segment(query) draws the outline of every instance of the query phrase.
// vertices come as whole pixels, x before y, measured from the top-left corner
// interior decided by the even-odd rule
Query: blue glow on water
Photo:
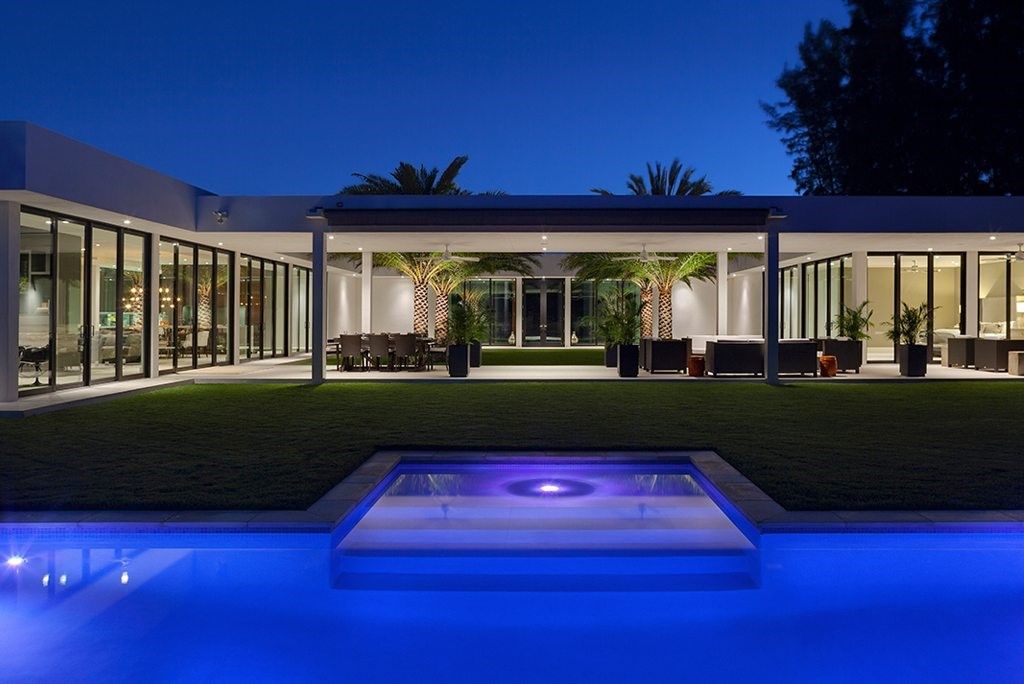
[[[353,551],[321,534],[182,534],[54,533],[39,529],[0,533],[0,558],[22,557],[23,563],[0,565],[0,681],[130,680],[137,681],[567,682],[780,681],[1020,681],[1024,668],[1024,534],[840,534],[764,535],[741,552],[759,566],[754,583],[725,585],[663,581],[690,563],[705,563],[707,548],[715,558],[700,575],[714,575],[722,560],[715,544],[695,552],[659,554],[645,548],[617,553],[561,553],[561,535],[555,532],[556,553],[502,555],[494,545],[449,557],[373,547],[381,538],[364,535],[365,569],[387,572],[395,562],[407,576],[432,575],[423,589],[381,582],[377,588],[341,588],[336,578]],[[575,514],[585,496],[544,500]],[[446,524],[461,530],[469,518],[457,501]],[[587,579],[578,587],[550,585],[551,573]],[[516,581],[476,587],[467,572]],[[654,534],[675,518],[665,517],[642,520]]]

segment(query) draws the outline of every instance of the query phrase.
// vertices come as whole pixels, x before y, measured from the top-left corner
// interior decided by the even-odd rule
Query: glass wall
[[[240,327],[241,338],[240,353],[242,359],[267,358],[288,355],[287,339],[288,299],[287,285],[289,281],[287,264],[250,256],[243,256],[239,297],[244,327]]]
[[[932,270],[932,304],[934,308],[931,332],[932,338],[933,358],[937,360],[941,359],[941,350],[949,338],[964,333],[965,317],[964,304],[965,274],[963,261],[964,255],[943,255],[933,255]]]
[[[483,342],[488,345],[507,346],[515,344],[515,279],[501,278],[475,279],[464,282],[463,297],[476,297],[482,306],[486,307],[491,316],[490,334]]]
[[[55,324],[56,346],[55,381],[57,386],[68,386],[84,383],[86,371],[85,354],[87,347],[85,320],[85,282],[88,271],[86,259],[86,224],[69,220],[57,220],[57,282],[55,302]]]
[[[160,243],[160,335],[159,354],[161,371],[180,370],[229,363],[232,325],[230,318],[232,255],[228,252],[163,238]]]
[[[148,237],[127,230],[25,209],[21,221],[19,300],[19,387],[26,392],[102,382],[145,374],[145,345],[148,308],[146,284]]]
[[[800,296],[800,276],[798,267],[793,266],[782,269],[780,273],[780,337],[785,339],[801,337],[800,318],[801,301]]]
[[[637,285],[629,281],[611,280],[604,281],[582,280],[574,278],[571,283],[570,322],[572,334],[570,341],[572,345],[596,345],[604,343],[597,339],[590,317],[596,314],[599,303],[603,297],[619,294],[631,294],[639,299],[639,289]]]
[[[21,217],[19,258],[19,388],[44,388],[50,386],[51,357],[51,308],[53,304],[53,263],[54,247],[52,218],[22,212]]]
[[[802,293],[804,317],[802,321],[801,336],[809,338],[822,338],[836,335],[833,329],[842,304],[850,295],[846,293],[848,280],[852,278],[852,260],[850,256],[842,256],[802,264],[804,289]]]
[[[1010,254],[979,254],[979,321],[978,336],[985,338],[1001,338],[1024,339],[1024,262],[1018,262]]]
[[[887,329],[884,323],[891,320],[895,309],[895,255],[867,256],[868,268],[867,296],[869,308],[873,310],[872,320],[874,324],[869,333],[870,337],[867,342],[867,360],[891,362],[895,360],[895,351],[893,343],[885,337],[885,333]]]
[[[290,350],[294,353],[301,353],[310,351],[310,333],[309,326],[311,315],[310,302],[311,270],[302,267],[290,266],[289,305],[290,309],[289,328]]]

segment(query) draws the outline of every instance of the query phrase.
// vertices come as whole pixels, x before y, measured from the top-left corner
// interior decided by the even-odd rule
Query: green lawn
[[[812,383],[776,388],[757,383],[552,382],[536,383],[340,383],[314,387],[272,384],[183,386],[26,419],[0,421],[0,500],[3,508],[306,508],[373,452],[381,447],[656,448],[713,448],[789,509],[1024,508],[1024,460],[1020,432],[1023,383],[993,381],[972,383]]]
[[[604,348],[525,348],[484,348],[482,357],[484,365],[604,365]],[[336,356],[329,354],[327,361],[329,367],[336,367]],[[307,357],[294,362],[297,365],[311,365],[311,359]]]

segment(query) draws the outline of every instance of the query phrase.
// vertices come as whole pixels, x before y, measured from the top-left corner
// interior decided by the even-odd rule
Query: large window
[[[780,337],[784,339],[801,337],[800,319],[800,279],[798,266],[783,268],[780,273]]]
[[[595,345],[604,343],[599,340],[592,324],[592,318],[597,312],[602,297],[619,294],[631,294],[639,300],[639,289],[636,284],[628,281],[611,280],[603,281],[583,280],[573,278],[571,285],[570,316],[571,333],[570,344],[575,345]]]
[[[289,290],[289,350],[294,353],[301,353],[310,351],[310,323],[311,313],[310,302],[311,270],[306,268],[295,266],[290,266],[291,271]]]
[[[463,296],[476,299],[489,312],[491,321],[488,339],[483,341],[485,344],[506,346],[515,344],[515,280],[508,278],[487,278],[467,280],[463,286]]]
[[[885,335],[895,313],[901,309],[904,303],[911,307],[925,305],[933,310],[919,343],[930,345],[933,360],[940,359],[942,347],[949,338],[964,333],[964,254],[940,254],[926,253],[877,254],[868,256],[868,294],[869,306],[874,312],[871,336],[868,342],[868,361],[892,361],[895,357],[895,345]]]
[[[240,354],[243,360],[269,358],[287,355],[288,289],[288,264],[250,256],[242,256],[239,303],[244,323],[240,320]]]
[[[159,242],[160,276],[160,339],[158,347],[160,371],[182,370],[230,362],[231,333],[232,329],[230,305],[231,297],[231,253],[170,239],[165,237]]]
[[[852,273],[852,258],[848,255],[802,264],[803,281],[803,316],[800,336],[810,338],[823,338],[835,335],[835,322],[843,304],[849,304],[853,292],[847,292],[850,278],[847,273]]]
[[[19,386],[23,392],[64,387],[142,376],[145,372],[146,323],[148,316],[147,279],[147,237],[122,228],[110,227],[56,215],[46,215],[27,209],[21,216],[19,303]]]
[[[1004,253],[979,255],[979,319],[978,336],[984,338],[999,338],[1024,339],[1024,262],[1019,262]]]

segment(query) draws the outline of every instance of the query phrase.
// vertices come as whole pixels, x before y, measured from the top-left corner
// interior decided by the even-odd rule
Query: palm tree
[[[638,196],[656,195],[689,196],[699,196],[713,193],[712,185],[705,174],[695,178],[696,169],[690,165],[684,169],[678,157],[666,168],[661,162],[647,163],[647,179],[638,174],[630,174],[626,186],[631,193]],[[725,190],[714,193],[718,195],[740,195],[738,190]],[[591,192],[603,195],[613,195],[610,191],[600,188],[592,188]]]
[[[402,162],[387,176],[373,174],[353,173],[361,182],[341,188],[341,194],[376,195],[467,195],[472,193],[459,187],[456,181],[457,175],[468,160],[468,155],[456,156],[442,173],[436,166],[429,170],[422,164],[418,168],[407,162]]]
[[[639,288],[641,311],[641,337],[651,337],[653,333],[653,313],[652,308],[654,284],[639,259],[622,259],[620,255],[612,253],[573,253],[565,256],[560,263],[562,268],[575,271],[578,278],[589,280],[627,280],[635,283]]]
[[[540,264],[539,260],[533,255],[514,253],[482,253],[470,255],[459,255],[476,257],[477,261],[464,261],[452,260],[429,281],[435,295],[435,338],[442,343],[447,337],[450,297],[465,281],[473,277],[501,272],[510,272],[529,277]]]
[[[373,266],[393,269],[411,280],[414,289],[413,308],[413,332],[420,335],[426,335],[428,331],[428,288],[432,280],[438,276],[446,267],[447,262],[441,259],[439,254],[415,252],[374,252],[373,257]]]
[[[672,303],[672,291],[675,283],[681,282],[690,287],[694,281],[714,281],[717,275],[717,256],[710,252],[667,254],[674,258],[670,260],[654,260],[643,263],[644,268],[650,280],[658,290],[658,324],[659,338],[668,339],[672,337],[673,320]]]

